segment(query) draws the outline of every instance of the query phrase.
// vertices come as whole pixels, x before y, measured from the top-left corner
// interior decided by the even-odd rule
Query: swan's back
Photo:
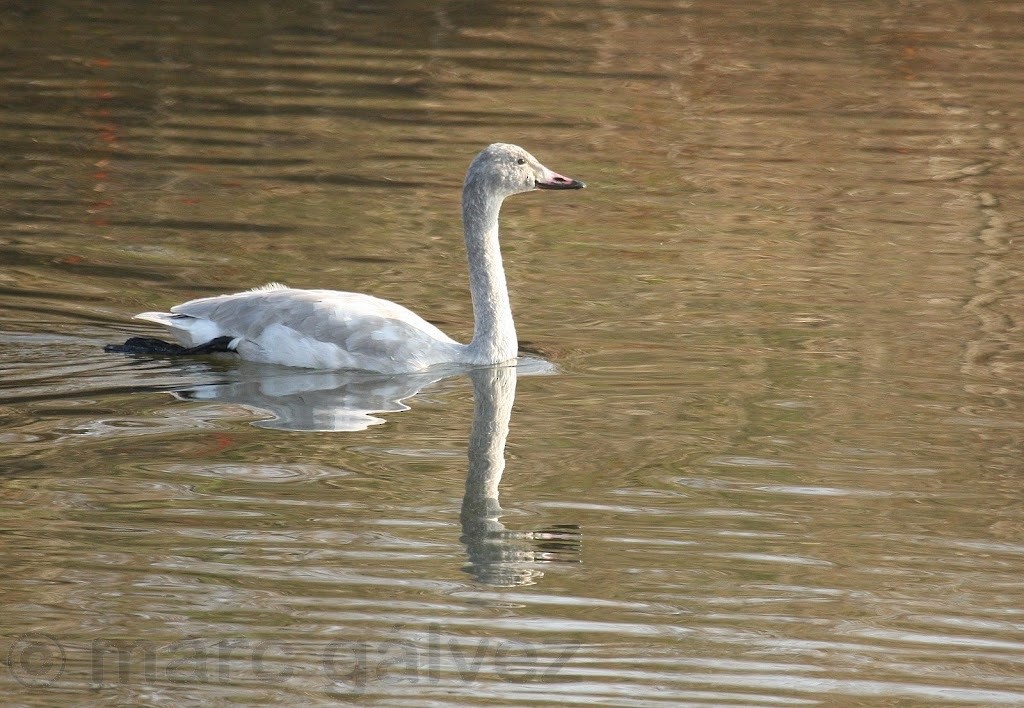
[[[460,345],[436,327],[406,308],[390,301],[364,294],[325,290],[301,290],[273,284],[242,293],[197,299],[172,307],[170,313],[146,312],[136,317],[169,326],[179,341],[187,346],[194,346],[218,337],[232,337],[232,345],[244,359],[314,368],[348,368],[401,371],[416,370],[451,360]]]

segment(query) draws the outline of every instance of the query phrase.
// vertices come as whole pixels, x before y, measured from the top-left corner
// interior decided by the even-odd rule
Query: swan
[[[196,299],[171,307],[169,312],[143,312],[134,317],[167,326],[179,345],[144,337],[131,338],[123,345],[107,345],[106,351],[145,353],[200,354],[229,351],[249,361],[317,369],[354,369],[388,373],[409,373],[444,364],[488,365],[516,360],[518,345],[499,245],[499,211],[505,197],[538,189],[582,189],[586,184],[548,169],[522,147],[497,142],[485,148],[471,162],[463,187],[462,214],[475,325],[472,341],[461,344],[401,304],[364,294],[317,289],[294,289],[275,282],[240,293]]]

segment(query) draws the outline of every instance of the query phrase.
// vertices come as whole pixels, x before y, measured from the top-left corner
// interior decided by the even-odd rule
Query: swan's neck
[[[471,183],[466,185],[463,195],[463,217],[471,294],[475,320],[474,337],[466,349],[471,363],[486,364],[503,362],[516,358],[518,345],[499,245],[498,224],[501,199],[484,194]]]

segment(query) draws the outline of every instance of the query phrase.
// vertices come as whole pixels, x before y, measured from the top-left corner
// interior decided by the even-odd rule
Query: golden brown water
[[[0,523],[0,690],[13,705],[262,703],[735,705],[1024,703],[1024,348],[1021,329],[1024,208],[1024,10],[1018,2],[642,2],[557,4],[166,2],[146,6],[69,1],[13,4],[2,12],[0,131],[0,486],[5,510]],[[136,312],[267,282],[366,291],[409,305],[459,339],[472,331],[458,216],[459,183],[473,153],[494,140],[521,143],[551,168],[589,182],[585,192],[522,195],[504,207],[504,248],[521,341],[559,370],[533,359],[518,373],[389,378],[104,355],[101,344],[158,331],[128,319]]]

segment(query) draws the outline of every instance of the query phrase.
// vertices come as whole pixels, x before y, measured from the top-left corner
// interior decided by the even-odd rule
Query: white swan
[[[145,338],[133,338],[121,346],[107,347],[112,351],[161,351],[167,353],[204,353],[229,350],[250,361],[320,369],[358,369],[389,373],[414,372],[439,364],[493,364],[516,359],[518,345],[499,246],[498,221],[500,206],[507,196],[536,189],[580,189],[585,184],[551,171],[519,146],[498,143],[488,146],[472,161],[464,183],[462,211],[475,327],[471,343],[460,344],[404,306],[368,295],[336,291],[295,289],[274,283],[242,293],[197,299],[172,307],[170,312],[144,312],[134,317],[166,325],[183,347]]]

